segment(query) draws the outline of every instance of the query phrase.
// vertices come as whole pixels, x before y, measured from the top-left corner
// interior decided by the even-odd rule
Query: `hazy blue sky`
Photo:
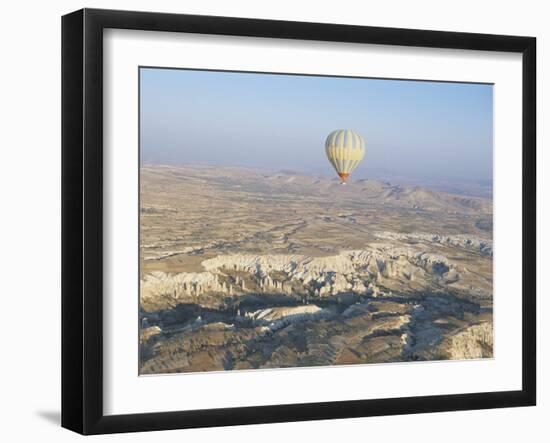
[[[493,108],[493,88],[489,85],[282,75],[235,73],[141,68],[141,161],[158,163],[228,165],[300,171],[326,175],[335,174],[325,155],[324,146],[326,136],[334,129],[351,129],[361,134],[366,142],[366,157],[353,174],[355,178],[373,176],[402,176],[414,180],[488,180],[492,178]]]

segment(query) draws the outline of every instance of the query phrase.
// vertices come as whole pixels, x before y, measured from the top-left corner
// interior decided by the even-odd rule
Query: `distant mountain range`
[[[177,167],[156,165],[151,168],[157,173],[162,170],[164,174],[174,177],[196,182],[198,180],[208,181],[209,186],[221,186],[227,189],[232,188],[257,192],[288,192],[315,196],[328,195],[337,195],[342,199],[389,205],[418,210],[453,212],[462,211],[488,214],[492,213],[492,198],[474,196],[469,193],[462,194],[447,192],[437,192],[427,187],[399,185],[387,182],[367,179],[354,180],[353,176],[346,185],[341,185],[339,179],[304,174],[287,170],[275,172],[247,168],[200,166],[185,166]],[[145,172],[149,166],[143,166]]]

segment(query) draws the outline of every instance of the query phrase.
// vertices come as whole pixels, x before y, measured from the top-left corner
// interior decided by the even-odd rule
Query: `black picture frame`
[[[371,27],[207,16],[83,9],[64,16],[62,20],[62,426],[83,434],[95,434],[340,418],[510,407],[536,405],[536,38],[526,37]],[[103,415],[103,288],[103,146],[103,30],[108,28],[309,40],[509,52],[522,54],[523,75],[522,120],[523,185],[522,308],[522,389],[515,391],[328,402],[121,415]]]

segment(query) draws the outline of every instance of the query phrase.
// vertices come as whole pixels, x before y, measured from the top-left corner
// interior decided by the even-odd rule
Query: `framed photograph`
[[[62,426],[83,434],[93,434],[536,405],[536,278],[535,38],[203,16],[84,9],[62,17],[62,223]]]

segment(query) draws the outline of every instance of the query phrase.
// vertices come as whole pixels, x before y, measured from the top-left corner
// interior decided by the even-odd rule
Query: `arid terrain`
[[[344,187],[339,181],[289,172],[266,172],[237,168],[141,166],[140,251],[140,374],[146,374],[450,359],[488,358],[493,355],[492,224],[492,199],[436,192],[421,187],[408,187],[370,180],[352,180]]]

